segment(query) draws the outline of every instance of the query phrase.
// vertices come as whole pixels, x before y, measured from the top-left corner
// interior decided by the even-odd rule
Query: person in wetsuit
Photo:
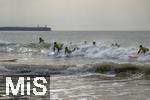
[[[44,43],[44,41],[40,36],[39,39],[39,43]]]
[[[57,48],[57,53],[59,53],[63,46],[61,43],[54,42],[53,51],[55,52]]]
[[[65,47],[65,55],[70,54],[74,51],[75,51],[75,47],[73,50],[71,50],[67,47]]]
[[[96,42],[94,41],[93,40],[93,45],[96,46]]]
[[[144,47],[141,45],[138,47],[140,48],[138,52],[138,54],[143,53],[144,54],[150,50],[148,48]]]

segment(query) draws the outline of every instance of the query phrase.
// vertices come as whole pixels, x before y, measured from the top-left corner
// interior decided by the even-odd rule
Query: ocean
[[[150,54],[148,53],[139,55],[138,57],[134,57],[138,51],[139,45],[143,45],[145,47],[150,48],[150,31],[61,31],[39,32],[6,32],[0,31],[0,59],[18,59],[14,62],[8,62],[0,61],[0,75],[46,75],[44,76],[50,75],[50,100],[150,100],[150,80]],[[53,52],[53,44],[55,41],[63,44],[63,48],[58,55]],[[69,55],[66,56],[64,52],[64,47],[68,46],[72,51],[74,48],[78,48]],[[2,91],[0,89],[0,99],[11,100],[15,98],[2,95]],[[39,44],[39,37],[42,37],[46,43]],[[41,100],[41,98],[32,96],[32,100]],[[111,45],[116,43],[120,45],[119,47]],[[27,97],[22,100],[30,100],[31,98]],[[95,41],[96,45],[91,44]],[[17,99],[21,100],[22,96]]]

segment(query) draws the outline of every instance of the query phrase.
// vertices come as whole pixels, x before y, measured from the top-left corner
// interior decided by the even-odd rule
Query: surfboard
[[[140,56],[136,53],[133,53],[128,56],[130,58],[138,58]]]
[[[16,59],[0,59],[0,62],[16,62],[18,60]]]

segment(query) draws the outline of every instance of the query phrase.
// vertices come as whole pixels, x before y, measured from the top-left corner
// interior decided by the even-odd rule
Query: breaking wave
[[[45,49],[49,49],[50,48],[50,44],[46,43],[41,44],[35,43],[26,44],[16,43],[0,43],[0,53],[5,53],[18,54],[18,53],[21,54],[32,54],[33,55],[40,54],[42,49],[44,50]]]
[[[78,57],[76,56],[92,58],[108,59],[125,60],[136,60],[134,59],[130,59],[129,56],[133,54],[137,53],[138,49],[138,47],[113,47],[109,45],[102,44],[96,45],[98,46],[90,45],[77,44],[73,45],[69,45],[70,49],[73,50],[73,48],[78,48],[68,57]],[[64,53],[64,49],[58,54],[57,55],[53,52],[52,45],[49,43],[38,44],[38,43],[23,44],[15,43],[1,43],[0,46],[0,53],[20,54],[24,54],[33,56],[35,55],[51,57],[55,58],[56,57],[66,57],[66,55]],[[138,61],[150,61],[150,54],[143,54],[139,56],[135,59]],[[67,44],[64,44],[64,48],[66,46],[68,46]]]
[[[95,64],[77,65],[37,65],[19,64],[5,64],[0,66],[0,69],[1,75],[47,75],[45,76],[54,75],[85,75],[90,74],[103,75],[117,77],[126,77],[143,78],[149,78],[150,76],[150,66],[149,64],[145,65],[134,64],[128,63],[120,64],[109,62],[111,63],[103,63]]]

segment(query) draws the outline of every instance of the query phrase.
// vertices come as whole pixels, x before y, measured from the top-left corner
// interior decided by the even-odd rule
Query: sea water
[[[9,32],[0,32],[0,59],[17,59],[17,62],[0,62],[0,74],[3,75],[39,75],[50,75],[51,82],[50,85],[51,100],[127,100],[149,100],[150,91],[149,86],[150,88],[149,73],[150,67],[149,63],[150,59],[150,54],[143,54],[136,58],[129,58],[130,54],[137,53],[140,44],[148,48],[150,47],[150,31],[61,31],[39,32],[13,32]],[[63,47],[68,46],[70,49],[77,48],[71,55],[67,56],[64,53],[64,49],[58,54],[60,55],[55,55],[53,51],[53,42],[56,41],[61,43],[65,46]],[[45,44],[38,44],[39,40],[38,40],[40,36],[45,40]],[[120,47],[112,47],[111,44],[116,43],[120,45]],[[8,99],[9,98],[1,96],[0,98]],[[96,45],[91,44],[95,40]],[[38,99],[37,97],[33,99]],[[85,45],[85,41],[87,42]]]

